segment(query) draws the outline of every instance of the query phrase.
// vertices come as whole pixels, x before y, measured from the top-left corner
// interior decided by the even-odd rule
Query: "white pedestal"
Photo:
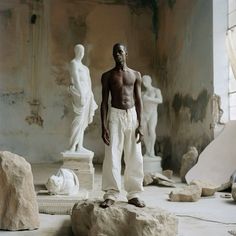
[[[93,152],[73,152],[67,151],[61,153],[63,157],[63,164],[62,168],[65,168],[73,170],[78,177],[80,186],[80,188],[84,189],[91,190],[94,188],[94,169],[92,161],[94,154]]]
[[[161,162],[161,157],[157,156],[158,157],[150,157],[144,156],[143,159],[143,167],[144,173],[156,172],[161,173],[162,173]]]

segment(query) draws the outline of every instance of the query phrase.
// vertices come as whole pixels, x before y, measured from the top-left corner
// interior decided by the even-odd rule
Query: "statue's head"
[[[80,44],[77,44],[74,48],[74,53],[75,51],[76,58],[82,60],[82,59],[84,56],[84,46]]]
[[[128,54],[127,49],[123,44],[117,43],[113,46],[113,57],[116,63],[118,64],[122,64],[126,62],[126,58]]]
[[[148,75],[144,75],[142,78],[142,82],[145,88],[147,88],[151,86],[152,82],[152,80],[150,76]]]

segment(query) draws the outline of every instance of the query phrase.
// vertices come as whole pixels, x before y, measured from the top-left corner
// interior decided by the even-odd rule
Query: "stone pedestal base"
[[[92,190],[94,186],[94,169],[92,161],[94,154],[93,152],[71,152],[67,151],[62,153],[63,159],[63,164],[62,168],[65,168],[73,170],[78,177],[80,186],[81,190],[82,189]]]
[[[143,159],[143,165],[144,173],[145,173],[155,172],[162,173],[161,162],[161,157],[157,156],[158,157],[150,157],[144,156]]]

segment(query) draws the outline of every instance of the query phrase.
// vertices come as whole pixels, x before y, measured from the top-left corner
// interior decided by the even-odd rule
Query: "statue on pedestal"
[[[143,156],[150,157],[156,157],[154,149],[156,138],[156,128],[158,117],[157,109],[158,105],[158,104],[162,103],[163,99],[162,98],[161,90],[152,86],[152,80],[150,76],[145,74],[142,78],[142,82],[146,90],[142,92],[143,110],[143,120],[144,138],[144,142],[146,150],[145,155]]]
[[[87,126],[92,122],[95,111],[98,107],[95,101],[91,86],[91,80],[89,70],[85,65],[83,65],[82,61],[84,54],[84,49],[83,45],[79,44],[74,47],[75,57],[70,63],[70,68],[71,84],[69,88],[69,91],[73,98],[73,109],[75,113],[75,117],[72,123],[70,140],[69,149],[72,152],[92,152],[83,147],[84,132]]]

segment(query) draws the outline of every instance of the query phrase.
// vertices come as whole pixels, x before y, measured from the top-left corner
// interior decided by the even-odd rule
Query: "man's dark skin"
[[[113,48],[113,57],[115,61],[115,67],[102,75],[101,81],[102,83],[102,97],[101,110],[102,132],[102,138],[105,144],[110,145],[109,130],[107,126],[108,104],[109,92],[111,95],[111,103],[112,107],[120,109],[125,110],[129,109],[135,106],[138,122],[138,126],[135,131],[135,135],[137,139],[137,143],[142,142],[143,136],[141,125],[142,104],[141,95],[141,77],[140,73],[131,69],[127,67],[126,63],[127,51],[124,45],[120,44],[115,44]],[[137,198],[133,198],[128,201],[129,204],[132,204],[138,207],[143,207],[146,205]],[[99,205],[104,208],[108,207],[114,203],[114,201],[110,199],[107,199]]]

